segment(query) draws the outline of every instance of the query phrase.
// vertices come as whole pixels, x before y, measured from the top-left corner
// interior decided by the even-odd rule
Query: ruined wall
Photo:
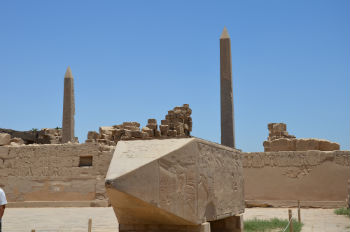
[[[321,139],[310,138],[300,139],[296,139],[295,135],[290,135],[287,131],[287,125],[284,123],[269,123],[268,125],[269,135],[266,141],[263,142],[264,150],[265,152],[280,151],[306,151],[310,150],[331,151],[340,150],[340,145],[337,143],[331,142],[327,140]]]
[[[104,179],[115,147],[101,146],[97,144],[59,144],[55,145],[33,145],[11,146],[0,146],[0,183],[3,184],[9,202],[36,201],[85,201],[102,200],[106,199],[104,184]]]
[[[8,143],[1,143],[0,141],[0,146],[3,145],[8,145],[12,142],[19,144],[58,144],[62,143],[62,129],[60,128],[44,128],[40,130],[34,129],[34,128],[30,131],[18,131],[10,129],[6,129],[0,128],[0,133],[2,133],[9,134],[13,141],[9,141]],[[78,140],[76,137],[75,139],[76,143]]]
[[[300,200],[304,206],[308,206],[323,207],[328,206],[333,207],[340,204],[344,204],[348,195],[347,185],[350,174],[350,151],[286,151],[282,152],[271,152],[245,153],[243,156],[243,161],[245,184],[245,200],[252,205],[261,205],[284,206],[295,205],[297,200]]]
[[[111,146],[115,146],[121,140],[160,139],[173,138],[177,137],[178,138],[190,137],[190,133],[192,130],[192,120],[191,115],[192,111],[187,103],[182,106],[178,106],[173,108],[173,110],[169,110],[164,120],[161,120],[161,125],[158,126],[157,119],[148,119],[147,125],[140,130],[140,123],[136,122],[125,122],[121,124],[112,126],[103,126],[99,128],[99,133],[93,131],[89,131],[87,137],[86,143],[96,143],[105,144]]]

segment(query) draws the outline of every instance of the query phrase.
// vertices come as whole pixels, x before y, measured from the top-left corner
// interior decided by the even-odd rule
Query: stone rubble
[[[0,133],[0,146],[4,145],[8,145],[10,144],[11,136],[9,134],[5,133]]]
[[[5,145],[17,145],[40,144],[61,144],[62,142],[62,129],[58,128],[44,128],[40,130],[38,130],[34,129],[30,131],[18,131],[7,129],[0,129],[0,146]],[[75,137],[75,142],[78,142],[78,138]]]
[[[268,123],[269,136],[266,141],[263,142],[264,150],[265,152],[280,151],[305,151],[312,150],[329,151],[340,150],[340,145],[337,143],[331,142],[327,140],[316,139],[314,138],[298,139],[294,136],[288,134],[286,124],[282,123]]]
[[[123,122],[122,124],[111,126],[103,126],[99,128],[99,132],[91,131],[88,132],[86,143],[93,143],[95,142],[111,146],[115,146],[120,140],[136,140],[143,139],[166,138],[172,138],[176,137],[179,138],[190,137],[190,133],[192,130],[192,120],[191,116],[192,110],[190,109],[188,104],[184,104],[182,107],[176,106],[173,110],[169,110],[164,120],[161,120],[161,125],[158,124],[156,119],[148,119],[147,125],[140,129],[140,123],[136,122]]]

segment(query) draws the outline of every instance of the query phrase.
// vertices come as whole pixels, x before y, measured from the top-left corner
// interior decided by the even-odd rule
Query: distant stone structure
[[[143,231],[158,232],[171,231],[204,232],[243,232],[242,214],[245,208],[244,202],[242,156],[241,152],[231,148],[197,138],[175,138],[177,139],[120,141],[116,147],[106,177],[106,191],[119,223],[119,232]]]
[[[34,129],[30,131],[19,131],[8,129],[4,129],[0,128],[0,133],[7,134],[9,135],[11,141],[5,144],[0,142],[0,146],[2,145],[11,145],[20,144],[18,145],[25,144],[25,145],[32,144],[57,144],[61,143],[62,137],[62,129],[60,128],[44,128],[40,130]]]
[[[75,122],[74,120],[75,110],[74,89],[74,81],[72,73],[70,67],[68,67],[65,74],[64,81],[64,90],[63,109],[62,130],[62,143],[73,142],[75,142],[74,131]]]
[[[268,139],[263,144],[265,152],[280,151],[303,151],[312,150],[329,151],[340,150],[340,144],[336,143],[325,140],[311,138],[305,139],[296,139],[296,137],[288,134],[286,124],[282,123],[269,123],[268,125],[269,135]]]
[[[228,33],[226,27],[225,27],[220,38],[220,85],[221,107],[221,144],[230,147],[235,148],[234,118],[233,98],[232,81],[232,70],[231,51],[231,47],[230,38]]]
[[[165,116],[165,120],[161,120],[161,124],[158,129],[158,124],[156,119],[148,119],[147,125],[140,130],[140,123],[136,122],[125,122],[121,124],[112,126],[103,126],[99,128],[99,133],[92,131],[88,132],[86,143],[96,142],[107,145],[114,146],[121,140],[137,140],[141,139],[164,138],[172,138],[176,137],[178,138],[189,137],[192,130],[192,120],[191,116],[192,110],[190,109],[188,104],[184,104],[182,107],[176,106],[173,110],[169,110],[167,115]]]

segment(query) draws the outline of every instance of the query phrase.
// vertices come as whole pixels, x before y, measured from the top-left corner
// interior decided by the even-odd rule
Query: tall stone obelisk
[[[235,148],[234,120],[233,96],[232,83],[232,70],[231,51],[231,47],[230,38],[227,30],[225,26],[221,35],[220,40],[220,84],[221,106],[221,144],[230,147]]]
[[[62,130],[62,143],[73,142],[74,142],[75,137],[74,136],[74,128],[75,122],[74,118],[75,112],[74,88],[74,81],[72,73],[70,67],[68,67],[65,74],[64,81],[64,90],[63,109]]]

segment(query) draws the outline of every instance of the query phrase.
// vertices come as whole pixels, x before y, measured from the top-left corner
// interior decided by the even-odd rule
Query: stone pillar
[[[64,90],[63,109],[62,130],[62,143],[73,142],[74,142],[75,137],[74,136],[74,126],[75,122],[74,119],[75,111],[74,90],[74,82],[73,75],[72,75],[70,67],[68,67],[65,74],[64,81]]]
[[[225,27],[221,35],[220,40],[220,84],[221,106],[221,144],[227,146],[235,148],[234,120],[233,98],[232,81],[232,70],[231,51],[230,38],[228,33],[226,27]]]

